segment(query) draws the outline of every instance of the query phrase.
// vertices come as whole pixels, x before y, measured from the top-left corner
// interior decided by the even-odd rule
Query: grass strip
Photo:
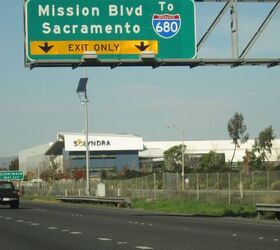
[[[255,206],[249,205],[240,205],[234,204],[230,205],[222,203],[213,203],[205,202],[194,200],[184,200],[180,199],[168,200],[163,199],[159,200],[153,200],[135,199],[132,203],[134,208],[142,209],[152,211],[159,211],[172,213],[187,214],[197,215],[212,216],[228,216],[237,217],[235,216],[244,217],[255,217],[257,213],[256,212]]]

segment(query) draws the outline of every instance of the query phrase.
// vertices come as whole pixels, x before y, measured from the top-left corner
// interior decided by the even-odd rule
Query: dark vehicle
[[[15,189],[14,183],[9,181],[0,181],[0,204],[5,205],[11,205],[9,206],[13,209],[17,209],[19,206],[19,200],[20,194],[19,190]]]

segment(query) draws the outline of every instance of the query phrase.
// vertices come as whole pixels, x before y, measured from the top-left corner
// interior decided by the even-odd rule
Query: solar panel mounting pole
[[[87,91],[86,87],[88,79],[87,77],[83,77],[85,78],[80,78],[80,80],[76,91],[78,94],[81,102],[84,106],[84,111],[85,131],[85,138],[86,158],[86,195],[90,195],[90,187],[89,168],[89,156],[88,129],[88,103],[89,101],[87,95]],[[86,75],[86,71],[85,70],[84,75]]]
[[[87,90],[85,87],[85,100],[84,104],[85,110],[85,132],[86,150],[86,195],[90,195],[90,186],[89,169],[89,154],[88,131],[88,101],[87,94]],[[86,75],[86,69],[85,71],[85,77]]]

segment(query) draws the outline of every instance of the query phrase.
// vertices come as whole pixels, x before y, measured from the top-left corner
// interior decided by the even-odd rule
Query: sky
[[[98,68],[87,68],[89,105],[89,132],[102,133],[128,133],[142,136],[145,141],[182,140],[182,130],[185,130],[185,140],[215,140],[230,139],[227,130],[227,123],[235,112],[242,112],[250,138],[256,138],[263,129],[271,124],[278,139],[280,136],[280,81],[280,66],[269,68],[257,66],[231,68],[222,66],[209,66],[190,69],[186,67],[161,67],[154,69],[147,67],[120,67],[112,70],[106,67]],[[84,110],[75,91],[79,80],[83,75],[83,69],[59,68],[37,68],[30,70],[24,67],[24,45],[23,0],[1,0],[0,17],[0,56],[0,157],[18,155],[18,152],[27,148],[54,141],[58,132],[82,132],[84,127]],[[252,4],[242,3],[238,5],[240,49],[241,51],[257,29],[273,5],[256,3]],[[280,10],[278,11],[247,57],[272,58],[279,58],[280,28]],[[209,58],[228,58],[230,54],[230,42],[229,15],[227,14],[198,54],[198,57]],[[198,42],[223,5],[219,3],[204,3],[196,5],[196,29]],[[175,126],[167,128],[171,124]]]

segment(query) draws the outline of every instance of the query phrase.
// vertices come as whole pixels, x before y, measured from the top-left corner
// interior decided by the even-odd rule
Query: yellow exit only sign
[[[42,55],[46,54],[51,55],[64,55],[79,54],[83,54],[88,51],[94,51],[98,54],[141,54],[142,51],[153,51],[154,54],[158,54],[158,41],[152,40],[127,40],[125,41],[35,41],[31,42],[31,54],[36,55]]]

